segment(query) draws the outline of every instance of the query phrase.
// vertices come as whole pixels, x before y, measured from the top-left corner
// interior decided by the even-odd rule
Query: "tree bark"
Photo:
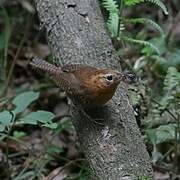
[[[139,179],[152,178],[152,170],[149,157],[144,144],[134,116],[132,108],[126,94],[126,90],[123,85],[120,85],[115,95],[109,103],[104,107],[90,114],[91,116],[93,113],[93,118],[101,118],[104,126],[92,123],[81,113],[74,107],[72,109],[74,118],[73,123],[76,129],[82,149],[89,164],[91,175],[91,179],[118,180],[128,179],[132,180]],[[111,40],[106,30],[103,18],[100,9],[99,4],[97,0],[36,0],[36,5],[42,25],[46,27],[48,40],[54,56],[57,58],[60,65],[70,63],[77,63],[88,64],[100,68],[108,67],[118,69],[120,69],[119,59],[112,45]]]

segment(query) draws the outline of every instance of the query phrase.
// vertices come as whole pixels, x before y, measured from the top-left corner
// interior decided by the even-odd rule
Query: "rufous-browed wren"
[[[40,69],[46,72],[52,76],[52,78],[55,82],[62,90],[66,92],[68,97],[76,104],[81,105],[82,108],[92,108],[104,105],[107,102],[112,98],[116,90],[119,83],[123,80],[130,78],[125,75],[117,70],[107,69],[97,69],[97,68],[86,65],[80,64],[69,64],[62,67],[58,67],[38,58],[34,58],[30,63],[33,67]]]

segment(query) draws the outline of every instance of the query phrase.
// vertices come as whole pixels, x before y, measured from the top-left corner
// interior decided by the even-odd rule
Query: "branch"
[[[125,88],[121,85],[112,100],[104,107],[94,112],[89,112],[89,115],[96,119],[103,119],[104,126],[94,124],[88,120],[86,116],[79,112],[76,107],[72,107],[72,111],[74,118],[73,123],[76,129],[82,149],[89,164],[92,174],[92,179],[109,179],[113,180],[122,179],[141,179],[145,177],[152,177],[152,170],[149,158],[134,116],[133,111],[125,92]],[[111,68],[120,69],[119,60],[112,45],[110,37],[108,36],[97,0],[36,0],[36,4],[41,22],[46,28],[48,36],[48,40],[55,57],[59,59],[59,64],[76,63],[86,64],[101,68],[107,67]]]

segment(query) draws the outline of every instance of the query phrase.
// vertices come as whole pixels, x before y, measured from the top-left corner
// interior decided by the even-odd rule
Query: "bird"
[[[81,106],[81,108],[86,109],[90,109],[103,106],[113,97],[118,86],[121,81],[126,81],[130,77],[131,80],[133,76],[129,76],[117,70],[111,69],[100,69],[84,64],[67,64],[62,67],[56,66],[42,59],[38,58],[34,58],[30,63],[30,65],[37,69],[41,70],[48,73],[56,84],[61,89],[66,92],[67,95],[75,105]]]

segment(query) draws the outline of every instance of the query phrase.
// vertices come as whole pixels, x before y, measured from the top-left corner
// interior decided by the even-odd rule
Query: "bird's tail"
[[[44,60],[37,58],[33,58],[33,59],[30,63],[30,65],[34,67],[35,68],[40,69],[44,71],[50,73],[48,74],[54,75],[59,71],[61,71],[59,67],[57,67],[54,65],[49,63]]]

